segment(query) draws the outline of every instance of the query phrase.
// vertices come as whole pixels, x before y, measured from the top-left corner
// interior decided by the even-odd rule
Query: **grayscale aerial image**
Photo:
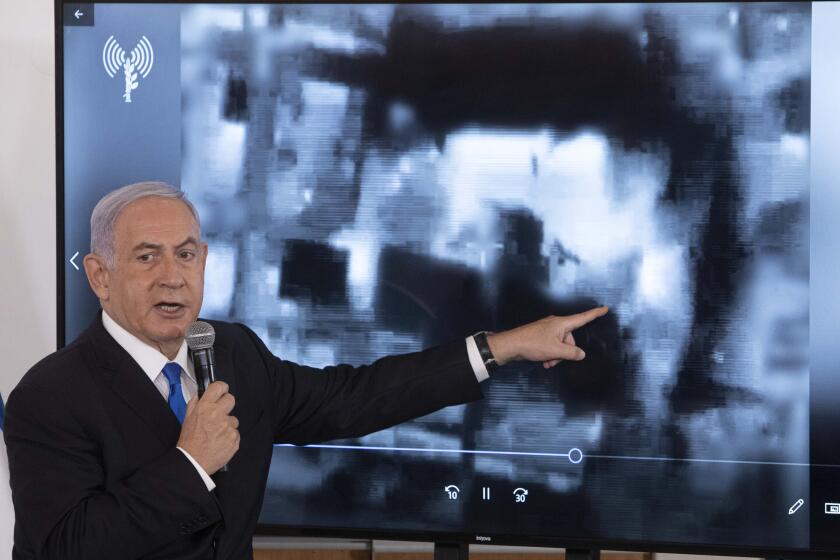
[[[182,12],[182,187],[198,207],[209,248],[203,317],[246,322],[281,358],[317,367],[338,363],[357,364],[466,337],[480,330],[499,331],[551,314],[565,315],[608,304],[611,313],[574,333],[587,359],[544,370],[540,364],[515,363],[497,370],[483,385],[485,400],[445,410],[379,433],[316,447],[276,447],[262,515],[262,523],[411,531],[432,530],[540,537],[585,536],[595,538],[788,547],[808,546],[808,517],[788,519],[789,497],[808,492],[810,4],[678,4],[219,5],[185,5]],[[514,489],[528,489],[526,501],[515,502]],[[456,484],[457,499],[443,490]]]

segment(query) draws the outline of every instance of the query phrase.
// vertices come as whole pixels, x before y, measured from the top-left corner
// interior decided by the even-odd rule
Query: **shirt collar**
[[[153,383],[161,372],[163,368],[170,360],[157,349],[140,340],[111,318],[103,308],[102,313],[102,320],[104,328],[114,339],[135,361]],[[190,379],[195,380],[188,354],[187,341],[183,341],[173,362],[178,363]]]

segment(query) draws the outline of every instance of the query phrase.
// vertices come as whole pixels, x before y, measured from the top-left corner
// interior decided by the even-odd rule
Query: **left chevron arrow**
[[[70,264],[77,270],[80,270],[79,266],[74,262],[74,259],[79,255],[79,251],[75,251],[77,252],[69,259]]]

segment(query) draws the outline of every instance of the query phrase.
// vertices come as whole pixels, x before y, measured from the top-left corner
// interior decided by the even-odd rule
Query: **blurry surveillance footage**
[[[203,316],[247,322],[281,358],[313,366],[368,362],[387,354],[413,351],[485,330],[499,331],[550,314],[569,314],[604,303],[611,314],[574,334],[588,359],[544,372],[539,364],[511,364],[484,384],[485,400],[451,409],[341,445],[392,448],[511,452],[506,454],[415,453],[400,466],[402,478],[451,465],[489,480],[532,479],[531,494],[577,495],[594,485],[615,504],[592,513],[590,530],[612,526],[617,537],[643,538],[658,526],[658,539],[702,527],[701,539],[731,535],[724,500],[733,491],[761,496],[750,462],[808,463],[810,5],[806,4],[416,5],[273,5],[185,7],[182,18],[183,188],[197,205],[210,249]],[[290,504],[309,490],[340,483],[350,462],[381,473],[381,488],[354,490],[370,503],[384,505],[400,478],[370,454],[288,449],[283,477],[270,476],[266,506]],[[690,518],[675,516],[686,486],[703,493],[717,506],[699,505]],[[564,453],[580,448],[585,462],[527,460],[528,453]],[[807,470],[772,481],[781,488],[807,482]],[[451,512],[428,503],[420,517],[449,520]],[[660,507],[630,516],[633,506],[655,496]],[[585,468],[587,459],[601,457],[598,468]]]

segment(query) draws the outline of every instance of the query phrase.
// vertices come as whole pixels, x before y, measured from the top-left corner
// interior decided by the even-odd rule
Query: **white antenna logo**
[[[125,85],[125,91],[123,95],[126,103],[131,103],[131,92],[139,86],[138,77],[146,78],[151,70],[154,62],[154,53],[151,43],[144,35],[128,57],[112,35],[107,39],[103,48],[102,57],[103,65],[108,74],[112,79],[121,69],[124,75]]]

